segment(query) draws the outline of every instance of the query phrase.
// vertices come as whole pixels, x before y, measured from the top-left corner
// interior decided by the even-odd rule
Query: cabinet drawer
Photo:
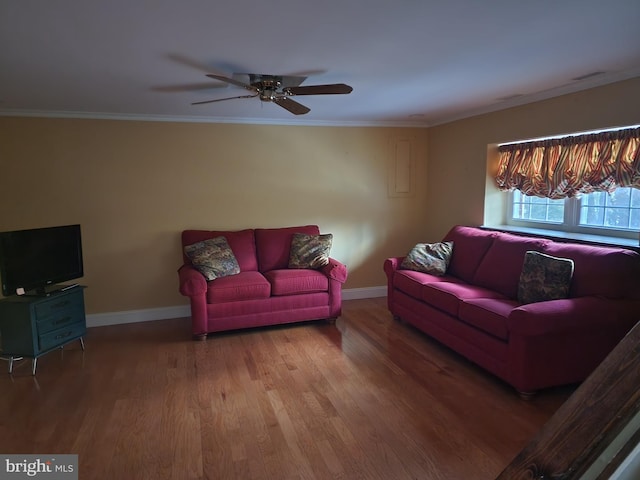
[[[81,305],[75,304],[70,308],[60,311],[56,311],[47,316],[38,318],[37,321],[37,329],[39,334],[43,334],[56,329],[64,328],[74,323],[84,323],[84,310]]]
[[[82,293],[80,290],[78,293],[67,295],[57,298],[53,298],[44,302],[39,303],[35,305],[35,314],[37,321],[74,307],[79,306],[83,307]]]
[[[83,336],[86,329],[84,323],[76,323],[67,326],[67,327],[55,330],[39,336],[39,345],[41,352],[56,347],[76,338]]]

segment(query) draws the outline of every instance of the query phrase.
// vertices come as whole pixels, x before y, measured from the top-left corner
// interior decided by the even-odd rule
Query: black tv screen
[[[4,232],[0,232],[0,276],[2,280],[2,292],[4,296],[20,294],[34,290],[38,293],[44,293],[46,286],[79,278],[84,275],[83,268],[81,233],[80,225],[62,226]]]

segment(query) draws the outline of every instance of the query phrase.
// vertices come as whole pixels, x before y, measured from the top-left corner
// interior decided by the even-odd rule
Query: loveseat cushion
[[[475,274],[472,283],[498,292],[512,299],[516,299],[520,277],[522,270],[525,255],[527,251],[541,251],[551,241],[543,239],[526,237],[504,233],[499,233],[486,253]]]
[[[459,319],[481,330],[505,341],[509,339],[509,333],[507,325],[507,320],[510,314],[519,304],[516,300],[508,299],[499,299],[477,298],[464,300],[460,303],[459,310]]]
[[[596,296],[601,296],[609,298],[640,298],[640,254],[636,251],[615,247],[609,247],[556,242],[547,245],[543,252],[556,257],[570,258],[574,263],[574,270],[569,293],[569,297]]]
[[[279,269],[287,269],[289,261],[291,244],[294,233],[302,233],[310,235],[319,235],[319,228],[315,225],[267,229],[255,229],[255,239],[259,270],[263,272]]]
[[[205,240],[221,236],[225,237],[237,261],[241,271],[256,271],[258,268],[254,235],[254,229],[246,229],[238,231],[219,231],[197,230],[184,230],[182,233],[182,244],[183,248],[188,245]],[[184,255],[184,263],[190,263],[188,258]]]
[[[216,279],[208,283],[207,298],[207,303],[219,303],[262,299],[269,298],[271,294],[271,286],[268,280],[260,273],[256,271],[245,271],[235,275]]]
[[[264,275],[271,285],[271,293],[275,296],[312,293],[315,292],[327,292],[329,284],[327,276],[323,273],[319,271],[311,269],[280,269],[267,272]]]
[[[461,226],[454,226],[445,236],[443,241],[449,241],[453,242],[454,246],[448,269],[448,273],[457,277],[468,283],[472,282],[475,273],[490,246],[491,246],[497,233],[492,231],[478,229],[473,227]]]
[[[219,278],[240,273],[240,269],[236,259],[224,236],[219,236],[213,238],[201,241],[184,247],[184,251],[194,267],[209,281]]]
[[[329,264],[330,252],[333,236],[332,234],[310,235],[302,233],[294,233],[292,237],[288,268],[319,269]]]

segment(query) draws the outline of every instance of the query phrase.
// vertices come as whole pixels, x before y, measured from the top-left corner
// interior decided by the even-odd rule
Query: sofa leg
[[[332,318],[327,318],[327,322],[332,325],[336,323],[337,319],[337,317],[330,317]]]
[[[202,333],[202,334],[193,335],[193,339],[195,340],[204,341],[207,339],[207,335],[206,333]]]
[[[536,396],[537,392],[535,391],[528,392],[518,391],[518,394],[522,400],[529,401],[530,401]]]

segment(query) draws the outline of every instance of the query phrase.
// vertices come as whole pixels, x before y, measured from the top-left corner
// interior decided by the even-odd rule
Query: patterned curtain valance
[[[599,191],[611,192],[618,187],[633,187],[640,188],[640,127],[621,130],[521,143],[501,145],[499,149],[499,165],[496,181],[500,190],[512,190],[517,189],[528,195],[558,199]]]

